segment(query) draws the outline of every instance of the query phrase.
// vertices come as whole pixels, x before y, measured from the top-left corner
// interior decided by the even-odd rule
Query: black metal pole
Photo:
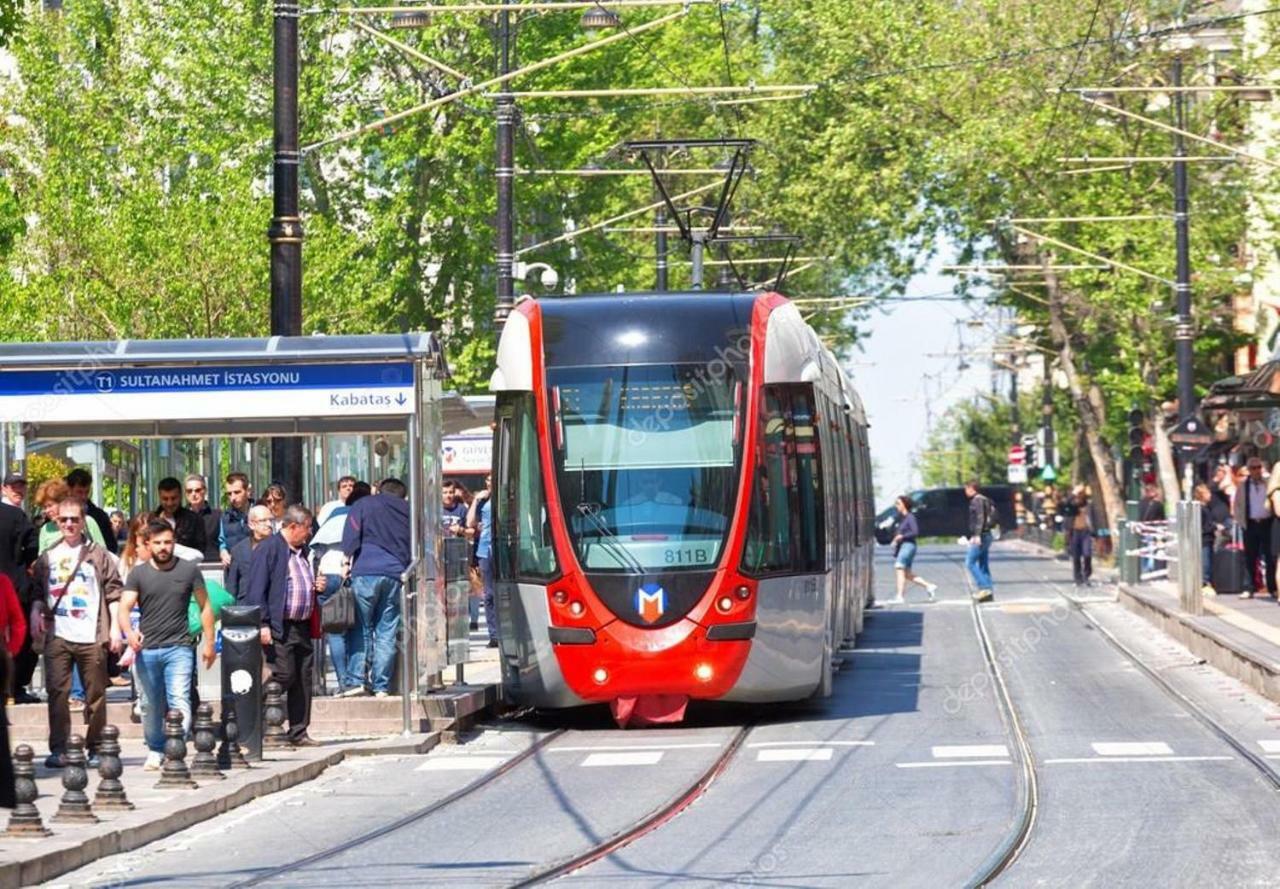
[[[1041,418],[1043,443],[1042,452],[1042,458],[1045,466],[1055,466],[1053,416],[1052,373],[1050,359],[1046,353],[1043,359],[1044,386],[1042,395]]]
[[[1189,249],[1189,208],[1187,166],[1185,159],[1173,162],[1176,266],[1176,308],[1175,347],[1179,419],[1184,420],[1194,415],[1196,409],[1194,387],[1192,304]],[[1174,154],[1175,158],[1184,158],[1186,154],[1182,132],[1185,128],[1185,105],[1184,94],[1179,88],[1182,83],[1182,58],[1175,55],[1173,62],[1172,79],[1175,115]]]
[[[273,104],[274,159],[273,166],[273,216],[268,233],[271,250],[271,290],[270,329],[273,336],[297,336],[302,334],[302,254],[303,230],[299,214],[299,166],[298,85],[299,69],[298,36],[299,4],[288,0],[276,0],[274,7]],[[302,500],[302,439],[291,437],[271,439],[272,478],[284,485],[291,500]]]
[[[1019,403],[1017,348],[1015,341],[1017,334],[1016,312],[1011,310],[1010,314],[1009,329],[1010,346],[1009,359],[1010,387],[1009,392],[1011,411],[1011,423],[1013,431],[1013,444],[1021,444],[1021,423]]]
[[[514,141],[515,107],[508,80],[503,79],[496,100],[497,133],[496,162],[497,188],[496,251],[497,271],[497,297],[494,316],[496,331],[499,338],[506,319],[514,306]],[[499,15],[498,30],[499,76],[510,74],[512,32],[509,11],[504,9]],[[510,4],[510,0],[503,0],[504,5]]]
[[[659,292],[665,292],[669,289],[668,266],[668,241],[665,229],[667,222],[665,203],[659,205],[655,215],[656,235],[656,282],[655,289]]]

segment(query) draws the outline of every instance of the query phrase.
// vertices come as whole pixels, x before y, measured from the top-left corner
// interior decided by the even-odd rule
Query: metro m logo
[[[658,584],[645,584],[638,589],[635,596],[635,608],[641,619],[648,623],[655,623],[665,614],[666,598],[665,590]]]

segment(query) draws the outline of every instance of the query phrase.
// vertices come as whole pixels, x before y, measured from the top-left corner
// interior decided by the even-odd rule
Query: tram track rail
[[[245,889],[257,886],[328,860],[432,816],[480,790],[535,756],[568,731],[562,728],[554,730],[539,738],[519,753],[460,788],[443,797],[384,824],[370,831],[304,857],[276,867],[247,879],[230,885],[227,889]]]

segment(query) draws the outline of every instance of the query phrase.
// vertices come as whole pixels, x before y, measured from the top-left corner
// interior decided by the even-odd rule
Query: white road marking
[[[774,748],[757,750],[757,762],[789,762],[812,761],[830,761],[835,751],[829,747],[822,748]]]
[[[623,753],[619,752],[609,753],[594,753],[588,756],[582,761],[581,766],[586,767],[601,767],[639,765],[653,765],[658,763],[664,755],[661,750]]]
[[[1272,739],[1258,740],[1259,745],[1264,752],[1270,754],[1280,754],[1280,740]]]
[[[1010,755],[1005,745],[945,745],[932,747],[932,756],[937,759],[968,758],[1006,758]]]
[[[550,753],[590,753],[602,751],[620,751],[624,752],[656,750],[660,751],[680,749],[701,749],[722,748],[724,743],[702,743],[641,744],[629,745],[567,746],[553,747],[545,752]]]
[[[953,767],[999,765],[1012,765],[1012,760],[1002,759],[979,760],[975,759],[961,759],[957,760],[948,760],[921,762],[894,763],[897,768],[911,769],[918,768]]]
[[[1235,757],[1227,756],[1138,756],[1134,757],[1110,756],[1045,759],[1044,764],[1118,763],[1135,763],[1154,762],[1159,763],[1182,762],[1217,761],[1231,761]]]
[[[1101,756],[1167,756],[1172,754],[1171,748],[1165,742],[1095,742],[1090,745],[1095,753]]]
[[[507,761],[507,757],[491,756],[459,755],[451,755],[429,758],[415,769],[415,771],[475,771],[488,770],[500,766]]]
[[[876,742],[867,740],[849,740],[809,741],[797,740],[795,741],[766,741],[751,743],[746,746],[750,748],[777,747],[798,747],[815,746],[819,747],[830,746],[874,746]]]

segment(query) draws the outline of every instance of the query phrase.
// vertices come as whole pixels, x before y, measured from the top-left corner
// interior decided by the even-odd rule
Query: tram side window
[[[742,569],[748,575],[822,572],[825,568],[825,532],[821,454],[815,419],[813,389],[809,383],[766,386],[761,399],[760,433]]]
[[[501,393],[498,404],[497,475],[495,479],[494,538],[497,578],[504,580],[547,580],[558,573],[542,477],[535,424],[535,406],[533,393]]]

